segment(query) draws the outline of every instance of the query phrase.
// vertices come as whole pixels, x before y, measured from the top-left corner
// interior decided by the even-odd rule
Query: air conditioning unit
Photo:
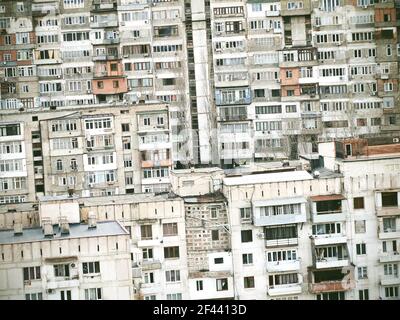
[[[94,186],[94,184],[92,183],[90,183],[88,184],[89,188],[93,188]]]
[[[400,143],[400,138],[393,138],[393,142],[396,143]]]

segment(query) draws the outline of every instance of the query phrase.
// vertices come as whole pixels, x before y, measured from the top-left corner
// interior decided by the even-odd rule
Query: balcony
[[[393,252],[380,252],[379,255],[379,262],[382,263],[400,262],[400,252],[395,252],[391,251]]]
[[[315,246],[323,245],[336,244],[342,244],[347,243],[347,238],[345,235],[341,234],[326,234],[322,235],[313,235],[312,238],[313,242]]]
[[[306,222],[306,212],[305,207],[306,199],[302,197],[295,197],[293,198],[289,198],[269,200],[253,201],[254,223],[255,227],[256,226],[281,225],[286,224],[299,223]],[[291,211],[290,206],[294,207],[296,204],[298,208]]]
[[[345,221],[345,215],[342,211],[342,201],[345,199],[343,195],[338,194],[334,195],[326,195],[316,196],[310,197],[312,210],[312,223],[324,223],[338,221]]]
[[[161,142],[151,142],[147,143],[139,142],[139,151],[154,150],[172,149],[172,143],[168,141],[163,141],[165,142],[159,141]]]
[[[315,263],[316,270],[317,269],[322,269],[335,268],[344,267],[348,266],[350,262],[349,259],[350,258],[344,258],[332,257],[334,258],[329,258],[317,259]]]
[[[383,233],[381,230],[378,234],[378,238],[382,240],[388,239],[399,238],[400,238],[400,231],[399,227],[396,228],[383,230]],[[382,230],[381,226],[379,226],[379,229]]]
[[[143,168],[147,168],[165,166],[171,166],[172,164],[172,160],[170,159],[166,159],[164,160],[143,160],[141,163],[141,167]]]
[[[137,246],[140,247],[150,247],[159,246],[160,244],[160,239],[142,239],[138,241]]]
[[[158,260],[143,260],[142,265],[142,270],[145,271],[150,270],[154,270],[161,269],[161,262]]]
[[[60,13],[58,1],[52,1],[54,2],[42,3],[32,3],[32,16],[35,17],[45,16],[50,14],[54,15],[58,15]]]
[[[389,207],[378,207],[376,208],[377,212],[377,216],[380,217],[391,216],[395,216],[400,215],[400,207],[396,206],[391,206]]]
[[[331,292],[346,291],[351,290],[355,288],[355,284],[354,280],[349,279],[344,281],[343,280],[333,281],[327,281],[316,283],[310,283],[309,288],[310,292],[315,294],[327,292]]]
[[[393,285],[400,285],[400,276],[398,275],[384,275],[380,276],[380,283],[382,286]]]
[[[265,242],[265,246],[268,247],[288,246],[293,246],[298,245],[298,239],[297,237],[295,238],[276,239],[266,239]]]
[[[300,261],[298,260],[295,260],[291,261],[281,261],[267,262],[267,264],[266,268],[268,272],[281,272],[292,271],[296,271],[300,269]]]
[[[114,60],[118,60],[119,58],[119,56],[117,55],[96,55],[98,56],[93,56],[93,61],[99,61]]]
[[[270,286],[268,289],[268,295],[273,297],[276,296],[284,295],[301,294],[302,292],[302,287],[301,283],[296,283],[294,284],[290,284],[280,285]]]
[[[71,277],[70,279],[64,278],[63,278],[59,280],[55,278],[56,279],[48,279],[47,285],[47,289],[53,289],[66,288],[79,287],[80,283],[78,274],[76,277]]]

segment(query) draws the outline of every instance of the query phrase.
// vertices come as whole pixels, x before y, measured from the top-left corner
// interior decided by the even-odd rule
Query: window
[[[97,88],[99,89],[103,89],[104,88],[104,84],[103,81],[98,81],[97,84]]]
[[[152,272],[145,272],[143,276],[144,278],[144,283],[154,283],[154,273]]]
[[[240,208],[240,214],[241,220],[247,220],[251,219],[251,209],[252,211],[251,207],[247,207],[249,208]]]
[[[217,219],[218,217],[218,208],[212,208],[210,209],[211,213],[211,219]]]
[[[296,105],[287,105],[286,108],[286,113],[296,113],[297,111]]]
[[[248,253],[246,254],[242,254],[242,259],[243,265],[249,265],[253,264],[253,255],[252,253]]]
[[[395,286],[397,287],[391,286],[393,287],[385,287],[385,297],[388,298],[395,298],[399,297],[399,287]]]
[[[359,220],[354,222],[355,228],[355,233],[365,233],[366,231],[366,221],[364,220]]]
[[[165,223],[167,224],[163,224],[163,236],[174,236],[178,235],[178,228],[177,223]]]
[[[121,123],[122,131],[123,132],[129,132],[129,123],[123,123],[122,125]]]
[[[144,300],[156,300],[156,295],[145,295],[144,298]]]
[[[368,278],[367,271],[367,267],[365,266],[361,267],[358,267],[357,269],[358,275],[358,279],[366,279]]]
[[[385,92],[389,92],[393,91],[393,83],[391,82],[388,82],[384,83],[384,90]]]
[[[366,244],[364,243],[360,243],[362,244],[358,244],[357,243],[356,248],[357,255],[362,255],[366,254]]]
[[[25,300],[43,300],[43,296],[41,292],[37,293],[33,293],[25,294]]]
[[[354,209],[364,209],[364,197],[357,197],[353,199]]]
[[[86,262],[82,263],[83,270],[83,274],[95,274],[100,273],[100,264],[97,260],[96,262]]]
[[[203,280],[197,280],[196,283],[196,290],[199,291],[203,291]]]
[[[391,56],[392,54],[392,45],[388,44],[390,45],[386,45],[386,54],[387,56]]]
[[[398,265],[396,264],[384,264],[384,274],[385,276],[389,276],[398,277]]]
[[[254,288],[255,286],[254,276],[249,276],[251,277],[244,277],[244,288]]]
[[[339,291],[341,292],[331,292],[319,294],[317,294],[317,300],[345,300],[345,292],[343,291]]]
[[[141,233],[141,239],[144,240],[151,240],[152,238],[152,225],[143,225],[140,227]]]
[[[214,264],[223,264],[224,263],[224,259],[221,257],[217,258],[214,258]]]
[[[390,218],[383,218],[382,223],[383,221],[383,232],[387,233],[388,232],[395,232],[396,230],[396,218],[392,218],[392,217]]]
[[[293,76],[293,74],[291,70],[287,70],[286,73],[286,78],[292,78]]]
[[[176,282],[180,281],[180,271],[178,270],[169,270],[171,271],[166,271],[166,281],[169,282]]]
[[[174,293],[172,294],[167,294],[167,300],[182,300],[182,293]]]
[[[60,300],[72,300],[71,294],[71,290],[64,290],[60,291]]]
[[[242,230],[241,233],[241,242],[243,243],[248,242],[252,242],[253,240],[252,234],[252,230]]]
[[[369,300],[369,290],[367,289],[362,289],[364,290],[359,290],[359,300]]]
[[[217,291],[224,291],[228,290],[228,279],[226,278],[222,278],[224,279],[216,279],[216,285]]]
[[[61,159],[58,159],[56,163],[57,172],[58,171],[62,171],[63,169],[63,164]]]
[[[219,230],[211,230],[212,239],[213,241],[218,240],[219,240]]]
[[[114,80],[113,83],[113,88],[119,88],[119,81],[118,80]]]
[[[101,288],[88,288],[90,289],[85,289],[85,300],[101,300],[102,298],[102,292]]]
[[[398,206],[398,197],[397,192],[382,192],[381,196],[382,202],[382,207],[387,207]]]
[[[271,251],[267,252],[267,261],[270,262],[276,262],[278,263],[288,261],[296,261],[298,260],[297,255],[297,250],[274,250],[276,251]]]
[[[151,248],[143,248],[142,251],[143,260],[148,260],[153,259],[153,249]]]
[[[68,277],[70,276],[69,269],[69,265],[67,264],[61,264],[59,265],[54,265],[54,276],[57,277]]]
[[[27,267],[23,268],[23,271],[24,281],[35,280],[41,279],[40,265],[36,267]]]
[[[179,258],[179,247],[177,246],[173,246],[175,247],[164,247],[164,258],[167,259]]]

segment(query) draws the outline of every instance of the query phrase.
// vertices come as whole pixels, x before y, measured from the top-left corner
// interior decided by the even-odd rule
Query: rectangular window
[[[143,225],[140,227],[141,231],[141,239],[144,240],[151,240],[152,238],[152,225]]]
[[[358,279],[366,279],[368,278],[367,271],[367,267],[365,266],[363,267],[358,267],[357,269],[358,275]]]
[[[359,290],[359,300],[369,300],[369,290],[367,289],[362,289],[364,290]]]
[[[244,277],[244,288],[254,288],[255,286],[254,276],[249,276],[251,277]]]
[[[163,236],[174,236],[178,235],[178,228],[177,223],[165,223],[167,224],[163,224]]]
[[[43,296],[41,292],[37,293],[33,293],[25,294],[25,300],[43,300]]]
[[[397,192],[382,192],[381,196],[382,202],[382,207],[389,207],[398,206],[398,196]]]
[[[354,222],[355,228],[355,233],[365,233],[366,231],[366,221],[364,220],[359,220]]]
[[[54,265],[54,276],[57,277],[69,277],[70,273],[69,272],[69,264],[62,264],[58,265]]]
[[[175,247],[164,247],[164,258],[166,259],[170,259],[179,258],[179,247],[177,246],[173,246]]]
[[[241,241],[242,243],[251,242],[253,241],[252,232],[252,230],[242,230],[241,233]]]
[[[226,278],[222,278],[224,279],[216,279],[216,285],[217,291],[224,291],[228,290],[228,279]]]
[[[178,270],[169,270],[171,271],[166,271],[166,281],[169,282],[177,282],[181,280],[180,277],[180,271]]]
[[[94,262],[86,262],[82,263],[83,274],[95,274],[100,273],[100,262],[98,261]]]
[[[249,265],[253,264],[253,255],[252,253],[248,253],[246,254],[242,254],[242,259],[243,265]]]
[[[356,249],[357,255],[365,255],[366,253],[366,244],[364,243],[360,243],[362,244],[356,244]]]
[[[211,230],[212,239],[213,241],[218,240],[219,240],[219,230]]]
[[[364,197],[357,197],[353,199],[354,209],[364,209]]]
[[[197,280],[196,283],[196,290],[199,291],[203,291],[203,280]]]
[[[23,275],[24,281],[37,280],[41,279],[41,273],[40,266],[36,266],[38,267],[27,267],[23,268]]]
[[[85,300],[101,300],[102,298],[102,289],[100,288],[88,288],[90,289],[85,289]]]

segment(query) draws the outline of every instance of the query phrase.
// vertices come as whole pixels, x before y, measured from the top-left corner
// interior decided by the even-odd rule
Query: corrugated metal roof
[[[45,238],[42,228],[31,228],[23,229],[23,234],[15,236],[13,230],[0,231],[0,244],[6,244],[30,242],[59,240],[77,238],[83,238],[107,236],[125,235],[129,234],[117,221],[106,221],[104,222],[98,222],[96,228],[89,229],[87,224],[70,224],[70,233],[66,235],[60,233],[58,226],[54,226],[53,228],[55,235],[51,238]]]

